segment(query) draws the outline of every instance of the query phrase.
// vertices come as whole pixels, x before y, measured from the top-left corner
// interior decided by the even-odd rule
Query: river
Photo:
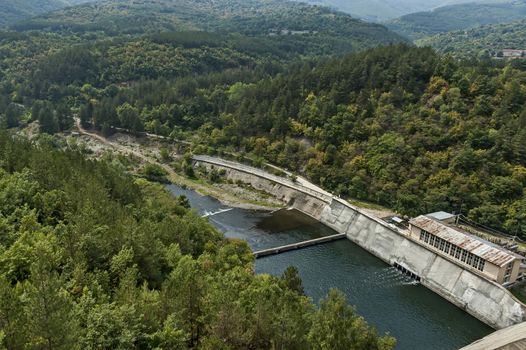
[[[397,350],[448,350],[457,349],[491,333],[492,329],[431,291],[410,279],[349,240],[343,240],[263,258],[256,260],[256,272],[280,275],[290,265],[296,266],[301,276],[306,294],[316,302],[326,295],[330,288],[338,288],[346,294],[349,302],[357,307],[357,312],[382,333],[387,332],[397,338]],[[167,188],[175,195],[185,195],[189,200],[192,207],[202,215],[206,215],[211,223],[229,237],[245,239],[254,251],[337,233],[331,229],[296,211],[283,210],[272,213],[254,211],[228,207],[213,198],[201,196],[193,191],[184,189],[170,184]]]

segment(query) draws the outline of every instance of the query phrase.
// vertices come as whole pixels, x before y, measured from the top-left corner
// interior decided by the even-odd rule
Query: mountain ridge
[[[443,33],[451,31],[473,28],[484,25],[506,23],[526,18],[526,1],[522,0],[509,0],[504,1],[478,2],[445,6],[426,12],[418,12],[406,15],[396,19],[383,23],[390,29],[413,40],[421,39],[424,37]]]
[[[503,49],[526,49],[526,19],[504,24],[497,24],[482,26],[466,30],[460,30],[440,34],[415,41],[418,46],[430,46],[440,53],[447,54],[462,58],[485,58],[495,56]]]
[[[300,43],[305,47],[305,53],[328,54],[316,47],[330,47],[329,53],[342,53],[380,45],[386,45],[406,41],[406,39],[378,24],[367,23],[354,18],[347,14],[327,8],[288,1],[270,0],[230,0],[210,1],[182,0],[178,1],[160,0],[153,3],[146,1],[109,0],[101,2],[89,3],[57,11],[26,20],[13,25],[12,29],[19,31],[41,30],[74,33],[103,32],[109,36],[126,35],[134,35],[146,33],[189,31],[205,31],[226,34],[238,33],[249,36],[272,37],[276,40],[291,44]]]
[[[295,0],[297,1],[306,2],[311,4],[328,6],[369,21],[380,22],[399,17],[408,14],[421,11],[428,11],[434,8],[457,3],[466,3],[474,0],[431,0],[423,2],[418,0],[361,0],[350,2],[346,0]]]
[[[20,0],[14,1],[4,0],[0,0],[0,27],[10,25],[15,23],[18,21],[26,19],[48,12],[71,6],[73,6],[93,0]]]

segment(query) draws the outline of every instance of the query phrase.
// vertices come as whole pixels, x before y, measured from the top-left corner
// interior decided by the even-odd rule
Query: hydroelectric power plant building
[[[519,276],[523,257],[510,251],[476,236],[472,235],[453,225],[455,216],[444,212],[440,212],[419,216],[409,221],[411,237],[424,243],[427,248],[434,251],[438,254],[449,259],[453,259],[462,264],[464,268],[481,275],[502,285],[508,285],[514,283]]]

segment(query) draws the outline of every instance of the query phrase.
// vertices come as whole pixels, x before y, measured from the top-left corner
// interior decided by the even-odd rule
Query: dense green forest
[[[72,139],[52,135],[72,128],[74,115],[85,125],[109,135],[115,126],[192,141],[190,151],[200,154],[242,153],[259,165],[266,160],[306,176],[337,195],[383,204],[409,216],[437,210],[460,212],[481,223],[514,234],[526,236],[526,73],[519,64],[488,61],[460,61],[438,55],[432,49],[409,46],[403,38],[380,25],[368,24],[337,11],[279,0],[133,0],[109,0],[65,9],[16,23],[0,35],[0,349],[392,349],[394,338],[380,335],[334,290],[317,307],[304,294],[297,270],[289,267],[281,277],[254,274],[254,258],[246,242],[227,239],[189,208],[185,198],[174,198],[161,186],[134,175],[134,160],[110,154],[96,161]],[[35,121],[41,132],[32,142],[15,133]]]
[[[504,49],[526,49],[526,20],[508,23],[490,25],[464,30],[454,31],[429,37],[416,41],[417,45],[422,46],[430,46],[439,52],[462,58],[481,58],[495,56]]]
[[[224,150],[240,150],[259,160],[265,159],[304,174],[334,193],[386,205],[411,216],[440,209],[460,212],[483,224],[515,234],[526,235],[524,185],[526,137],[524,117],[525,77],[518,60],[505,67],[504,62],[478,61],[455,62],[451,57],[440,57],[431,50],[403,46],[392,46],[337,58],[314,58],[314,52],[336,53],[346,51],[323,42],[322,32],[296,35],[260,35],[250,32],[256,28],[265,33],[276,24],[256,26],[252,16],[239,18],[233,0],[224,0],[233,7],[222,17],[235,20],[209,21],[208,26],[218,32],[148,32],[149,25],[140,28],[144,33],[123,36],[120,29],[111,34],[84,28],[73,32],[66,26],[43,32],[3,32],[0,43],[2,80],[0,84],[0,119],[3,127],[13,127],[38,119],[42,131],[51,133],[70,128],[72,114],[78,114],[85,125],[91,124],[106,133],[114,126],[190,139],[196,144],[195,152],[216,152]],[[88,9],[110,4],[86,5],[40,19],[36,23],[51,23],[67,13],[89,14]],[[205,1],[188,9],[193,21],[198,11],[217,11],[216,3]],[[306,5],[286,5],[299,17]],[[247,14],[271,10],[262,5]],[[234,23],[242,22],[240,33],[234,33]],[[289,18],[284,8],[281,19]],[[330,21],[321,26],[335,25]]]
[[[297,61],[313,63],[327,56],[405,40],[381,26],[367,24],[330,10],[274,1],[160,1],[108,1],[97,5],[87,4],[20,23],[0,33],[0,129],[15,130],[37,120],[42,135],[32,142],[0,130],[0,312],[0,348],[11,349],[278,349],[392,349],[394,338],[377,335],[336,290],[331,292],[316,308],[304,294],[296,269],[287,269],[281,278],[254,274],[254,256],[245,242],[226,239],[188,207],[186,201],[174,198],[161,187],[130,175],[130,160],[111,156],[98,161],[89,160],[77,144],[46,135],[72,128],[74,114],[106,132],[112,125],[164,133],[192,133],[208,121],[210,108],[220,109],[197,94],[200,85],[218,86],[218,103],[228,85],[256,83],[285,71]],[[147,121],[135,102],[128,103],[124,94],[135,93],[153,98]],[[184,107],[169,96],[186,98]],[[173,118],[176,114],[185,122],[176,127]],[[113,111],[118,121],[108,118]]]
[[[448,57],[440,57],[429,49],[394,46],[317,63],[298,64],[272,78],[264,78],[259,81],[238,81],[225,72],[196,79],[144,81],[118,90],[114,96],[103,96],[104,90],[94,89],[80,112],[84,121],[103,129],[111,125],[193,139],[197,153],[239,149],[258,159],[264,159],[305,174],[324,187],[338,194],[383,204],[410,216],[443,209],[461,213],[483,224],[515,234],[526,235],[526,199],[524,193],[526,182],[526,114],[524,106],[526,94],[526,73],[510,66],[498,67],[491,62],[459,63]],[[169,87],[178,86],[192,87],[191,92]]]
[[[90,0],[11,0],[0,0],[0,27],[13,24],[18,21],[26,19],[51,11],[60,9],[69,6],[80,4]]]
[[[107,35],[130,34],[141,34],[145,32],[172,31],[189,31],[200,30],[224,33],[238,33],[250,36],[282,36],[281,40],[286,40],[294,42],[301,41],[306,47],[323,45],[330,48],[336,48],[341,52],[403,41],[401,37],[380,25],[362,22],[348,15],[322,7],[309,6],[304,4],[278,0],[229,0],[211,1],[181,0],[177,1],[161,0],[154,2],[146,1],[106,0],[65,9],[15,24],[13,28],[20,31],[40,29],[66,31],[81,33],[102,31]],[[335,52],[334,49],[314,52],[318,54]]]
[[[33,142],[0,132],[0,348],[5,349],[246,349],[391,349],[394,343],[392,337],[380,337],[346,304],[345,296],[332,290],[316,309],[304,294],[296,270],[290,267],[280,278],[254,274],[254,257],[245,242],[225,239],[204,219],[185,207],[185,201],[173,197],[159,185],[133,178],[126,170],[130,160],[110,157],[99,161],[87,160],[76,144],[44,136]]]
[[[385,23],[388,28],[413,40],[451,31],[466,29],[491,24],[507,23],[520,20],[526,18],[526,3],[523,1],[510,0],[508,1],[501,1],[493,3],[489,2],[460,4],[441,7],[428,12],[422,12],[412,13],[390,21]]]

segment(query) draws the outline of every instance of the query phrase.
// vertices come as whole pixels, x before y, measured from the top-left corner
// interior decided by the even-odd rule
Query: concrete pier
[[[274,248],[271,248],[259,251],[253,253],[256,259],[266,256],[275,255],[285,252],[290,251],[321,244],[338,240],[345,239],[347,234],[343,233],[344,234],[337,234],[333,235],[305,241],[282,246]]]

